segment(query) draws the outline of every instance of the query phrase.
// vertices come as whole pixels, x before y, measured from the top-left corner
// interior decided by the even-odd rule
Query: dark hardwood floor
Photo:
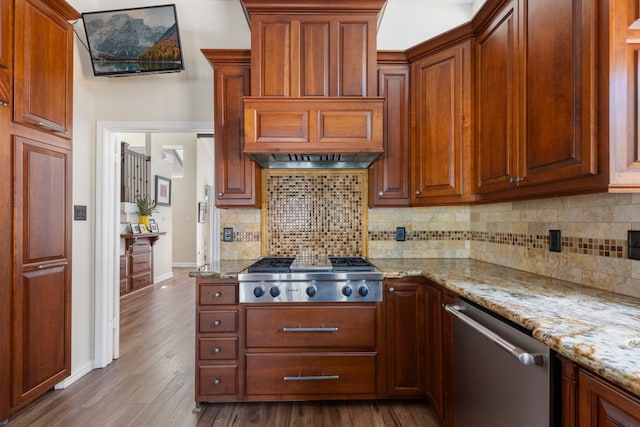
[[[194,364],[195,280],[187,276],[190,269],[173,269],[174,278],[121,299],[121,329],[120,358],[104,369],[94,370],[66,389],[52,391],[10,419],[8,427],[74,426],[151,426],[155,427],[210,426],[260,426],[265,427],[328,426],[409,426],[440,427],[434,412],[422,401],[334,402],[221,403],[203,405],[200,413],[194,413]]]

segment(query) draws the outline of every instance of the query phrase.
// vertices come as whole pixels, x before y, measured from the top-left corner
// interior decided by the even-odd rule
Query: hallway
[[[194,332],[195,280],[188,276],[189,268],[174,268],[172,279],[142,290],[121,299],[121,329],[120,358],[104,369],[94,370],[66,389],[52,391],[9,420],[8,427],[92,426],[180,427],[197,426],[319,426],[360,426],[367,427],[405,426],[440,427],[434,413],[424,401],[344,402],[305,402],[227,403],[203,405],[201,413],[194,413]]]

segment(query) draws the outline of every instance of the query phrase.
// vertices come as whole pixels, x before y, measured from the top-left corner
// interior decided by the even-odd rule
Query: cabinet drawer
[[[247,347],[312,347],[316,348],[341,347],[374,348],[376,344],[376,306],[357,306],[331,307],[248,307],[246,311],[247,327],[246,339]]]
[[[213,312],[199,312],[199,332],[203,333],[214,332],[236,332],[238,323],[238,311],[217,311]]]
[[[142,273],[134,276],[133,274],[131,277],[131,290],[136,290],[153,284],[150,270],[149,272]]]
[[[134,274],[143,271],[151,269],[151,253],[144,253],[131,256],[131,274]]]
[[[203,366],[199,368],[199,374],[197,379],[199,382],[199,393],[202,395],[218,395],[237,394],[237,365],[222,365],[220,366]]]
[[[236,360],[238,355],[238,338],[199,338],[199,360]]]
[[[120,256],[120,279],[122,280],[127,278],[128,274],[128,261],[127,263],[128,258],[125,254],[124,256]]]
[[[137,241],[131,246],[130,251],[131,254],[144,253],[151,252],[151,246],[149,242],[145,239],[142,241]]]
[[[199,305],[205,305],[228,304],[232,305],[237,303],[237,285],[225,285],[201,284],[199,288]]]
[[[281,395],[348,394],[363,394],[376,393],[376,353],[340,354],[324,353],[302,354],[282,354],[258,355],[248,354],[246,358],[247,380],[247,394],[254,395],[270,395],[277,394]]]

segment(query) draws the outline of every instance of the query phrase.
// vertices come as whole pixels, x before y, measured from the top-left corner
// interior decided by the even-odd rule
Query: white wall
[[[197,162],[196,139],[196,134],[164,134],[165,145],[181,145],[184,151],[183,160],[183,172],[182,177],[176,177],[172,178],[173,208],[173,227],[175,231],[173,235],[173,256],[172,265],[178,267],[196,267],[196,235],[197,209],[196,166]]]
[[[210,192],[208,202],[209,211],[205,216],[205,223],[196,223],[196,247],[197,248],[196,261],[197,265],[202,265],[213,261],[213,201],[214,169],[210,166],[214,164],[214,139],[211,137],[198,137],[197,142],[197,174],[196,181],[197,197],[198,201],[205,202],[205,186],[210,186]]]
[[[96,199],[95,176],[96,154],[102,142],[96,138],[96,122],[138,123],[143,122],[171,123],[184,122],[207,122],[213,129],[212,74],[210,66],[199,50],[203,48],[250,48],[250,33],[239,0],[175,0],[185,61],[185,71],[174,74],[115,78],[93,77],[88,53],[80,43],[75,42],[73,190],[73,203],[88,205],[88,218],[86,222],[75,221],[73,225],[72,366],[72,375],[80,375],[90,368],[94,359],[93,340],[95,301],[94,291]],[[404,49],[438,33],[468,20],[471,15],[469,1],[453,4],[448,0],[390,0],[379,32],[378,41],[380,49]],[[68,0],[79,12],[87,12],[159,4],[150,0]],[[161,208],[159,226],[162,231],[173,232],[167,208]],[[167,260],[156,259],[156,268],[170,265]],[[77,33],[83,34],[82,22],[75,25]],[[157,245],[166,244],[170,239],[160,239]],[[156,270],[156,278],[161,273]]]

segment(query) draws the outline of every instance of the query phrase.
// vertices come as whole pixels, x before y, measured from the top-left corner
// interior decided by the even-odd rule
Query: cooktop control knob
[[[275,298],[276,296],[277,298],[280,294],[280,292],[279,288],[274,286],[270,290],[270,295]]]
[[[259,298],[263,296],[265,293],[265,289],[263,286],[259,286],[259,287],[254,288],[253,292],[255,297]]]
[[[310,297],[314,297],[317,293],[317,288],[314,286],[308,286],[306,290],[306,294]]]
[[[353,292],[353,291],[352,287],[347,285],[342,288],[342,294],[347,297],[351,296]]]
[[[365,297],[368,295],[369,291],[368,287],[366,285],[362,285],[358,287],[358,294],[363,297]]]

